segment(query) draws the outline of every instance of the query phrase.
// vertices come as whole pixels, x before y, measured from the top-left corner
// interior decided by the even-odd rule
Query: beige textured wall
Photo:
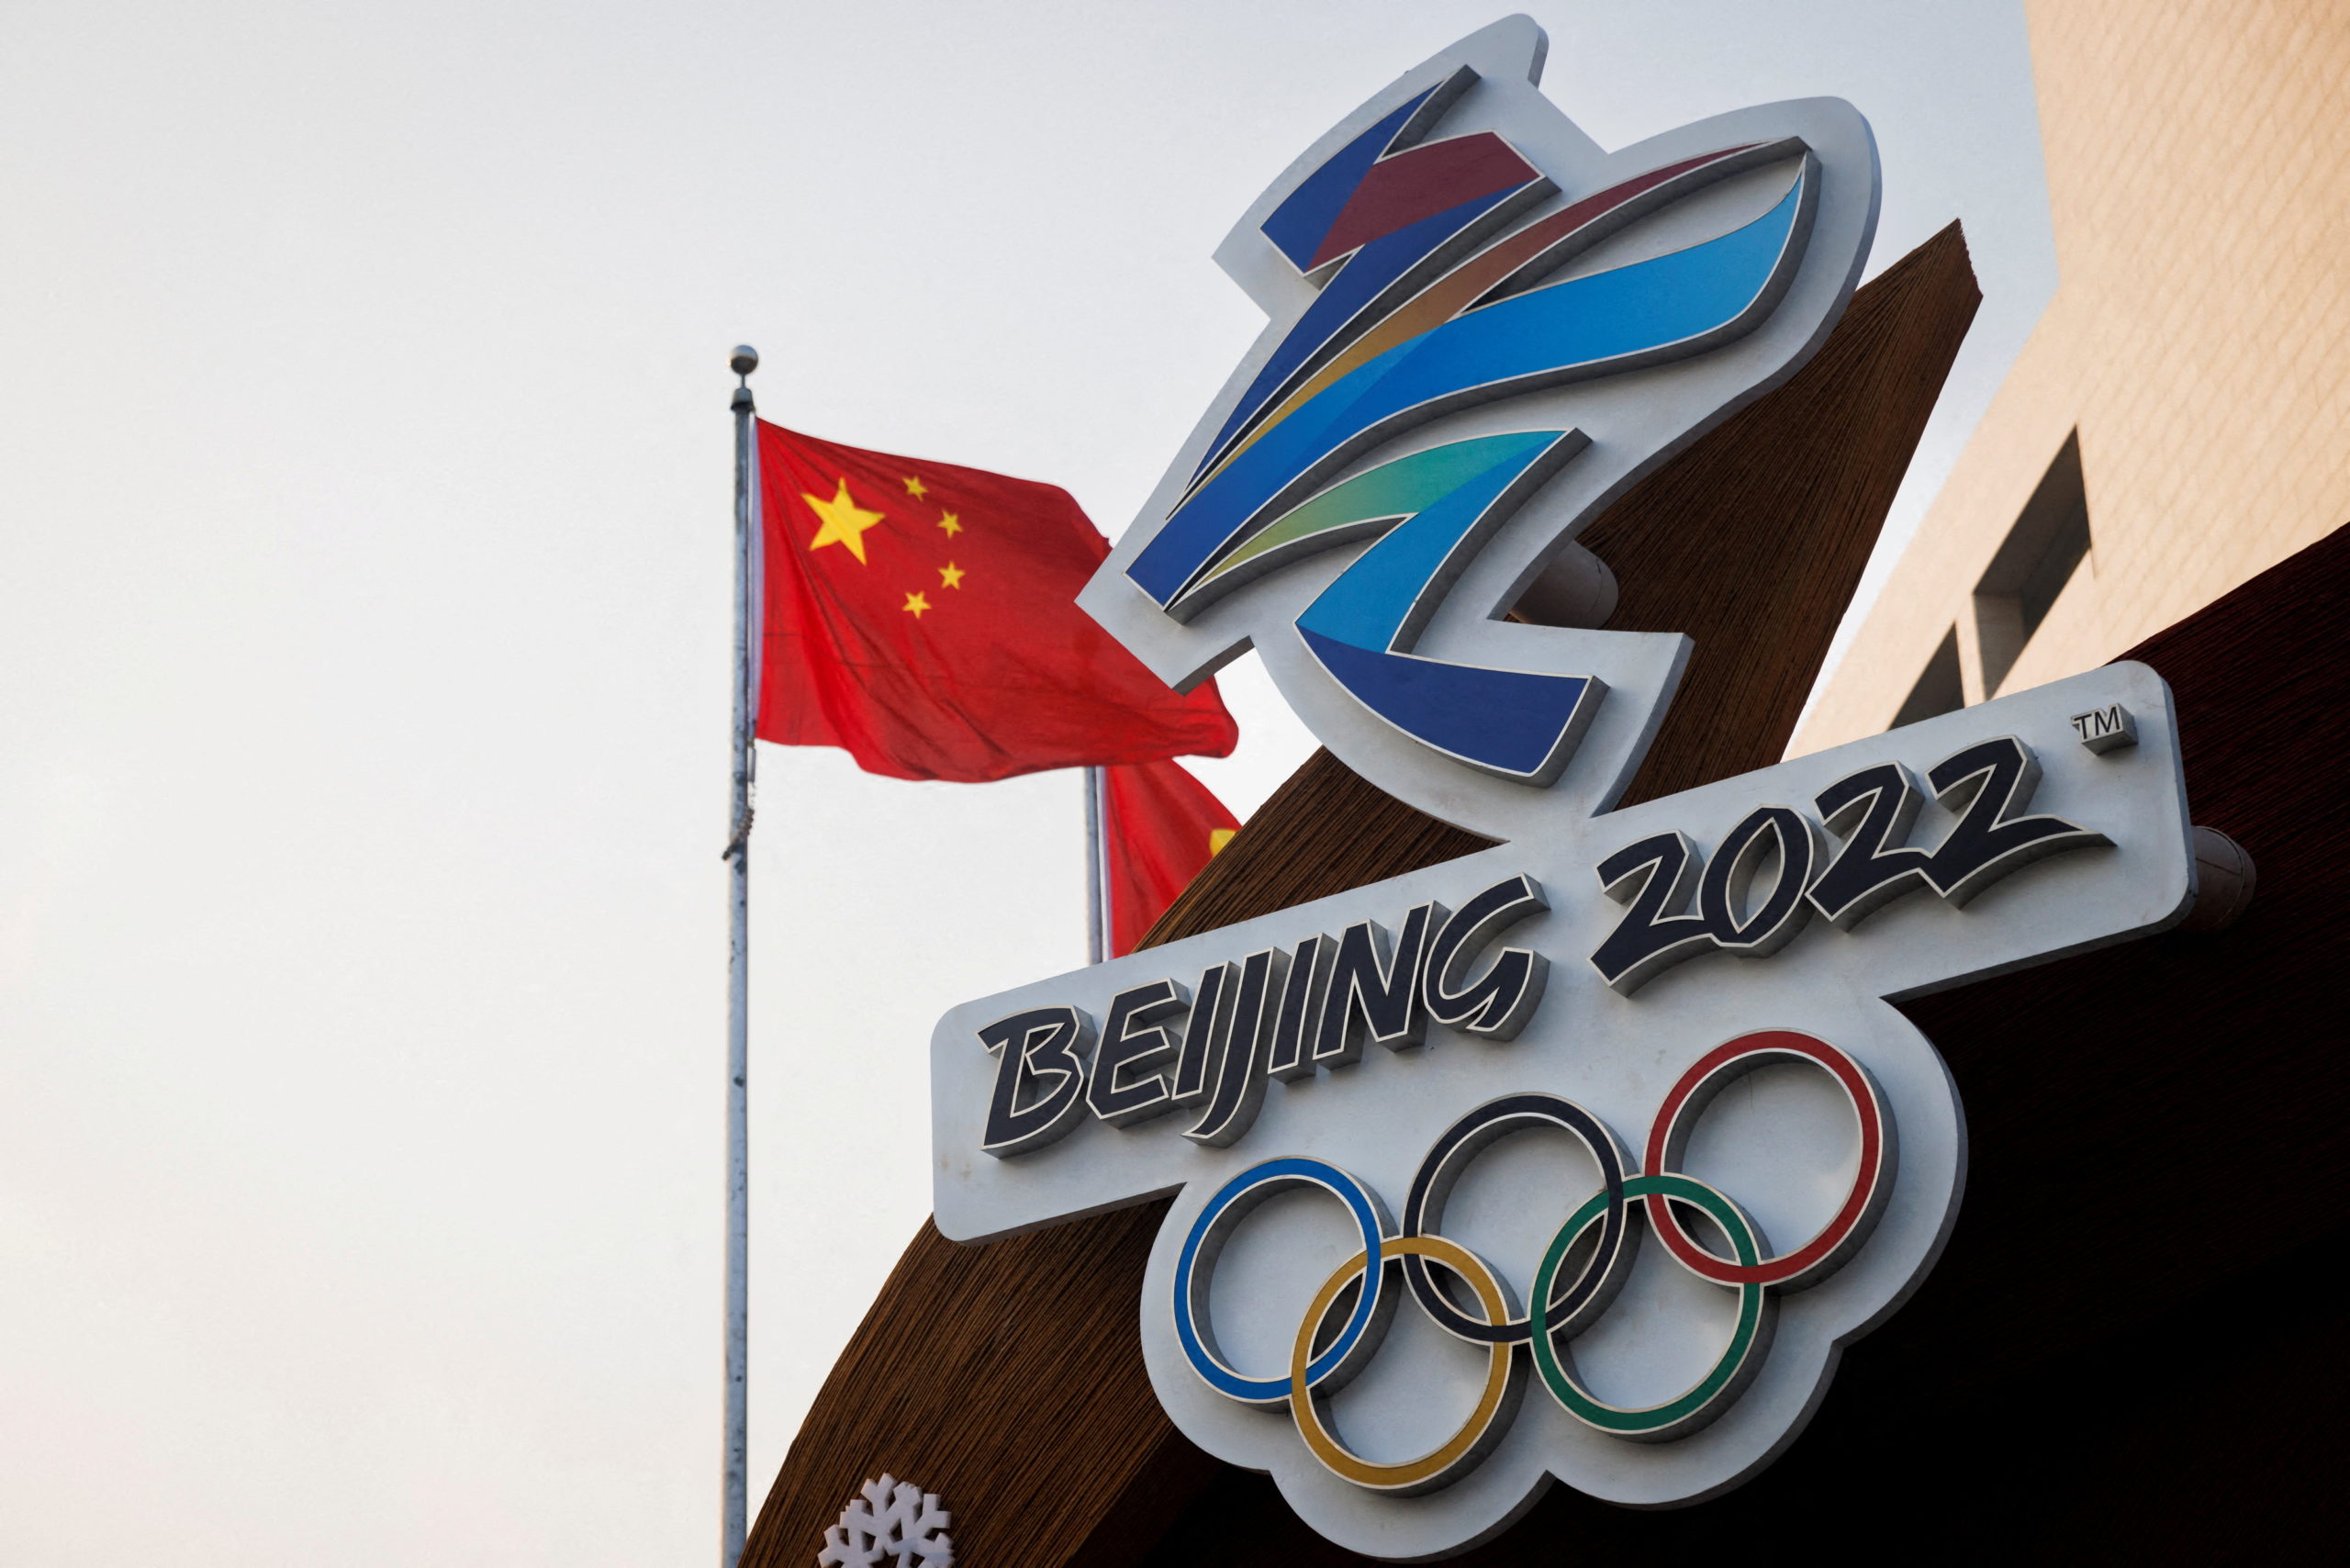
[[[1968,701],[1985,698],[1972,617],[1972,590],[2068,433],[2077,425],[2094,547],[1999,688],[2010,692],[2097,666],[2350,519],[2350,0],[2036,0],[2028,11],[2061,281],[2050,307],[1790,750],[1804,753],[1886,729],[1947,630],[1957,624]]]

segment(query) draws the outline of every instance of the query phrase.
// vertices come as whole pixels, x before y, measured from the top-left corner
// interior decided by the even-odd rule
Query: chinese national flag
[[[1113,957],[1129,954],[1152,925],[1240,826],[1237,820],[1206,788],[1175,761],[1158,761],[1104,769],[1104,814]]]
[[[1069,766],[1155,762],[1177,755],[1229,755],[1237,734],[1211,681],[1180,696],[1148,671],[1073,602],[1109,547],[1069,494],[1055,487],[826,442],[761,421],[757,426],[764,600],[756,736],[775,744],[843,746],[867,771],[904,778],[977,782]]]

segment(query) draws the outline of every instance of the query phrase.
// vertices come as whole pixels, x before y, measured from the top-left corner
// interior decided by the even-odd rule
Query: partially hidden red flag
[[[756,736],[775,744],[842,746],[867,771],[898,778],[977,782],[1062,767],[1153,762],[1177,755],[1229,755],[1237,733],[1211,680],[1180,696],[1151,673],[1073,602],[1109,547],[1068,492],[1051,486],[825,442],[761,421],[757,427],[764,599]]]
[[[1105,768],[1104,807],[1108,893],[1113,957],[1131,953],[1148,929],[1233,835],[1240,824],[1228,810],[1186,769],[1171,760]]]

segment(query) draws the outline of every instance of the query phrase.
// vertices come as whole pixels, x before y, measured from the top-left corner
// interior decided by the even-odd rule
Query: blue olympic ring
[[[1204,1206],[1186,1238],[1177,1267],[1173,1313],[1177,1335],[1191,1366],[1212,1388],[1237,1401],[1258,1406],[1283,1406],[1291,1396],[1293,1383],[1287,1372],[1270,1378],[1250,1378],[1232,1370],[1214,1345],[1205,1302],[1216,1256],[1241,1219],[1261,1204],[1282,1192],[1304,1188],[1325,1190],[1346,1205],[1357,1225],[1366,1255],[1377,1258],[1391,1226],[1380,1199],[1358,1180],[1326,1160],[1289,1156],[1261,1163],[1226,1183]],[[1382,1307],[1383,1269],[1370,1269],[1348,1321],[1334,1340],[1306,1365],[1305,1386],[1315,1387],[1352,1364],[1357,1351],[1371,1348],[1371,1329]]]

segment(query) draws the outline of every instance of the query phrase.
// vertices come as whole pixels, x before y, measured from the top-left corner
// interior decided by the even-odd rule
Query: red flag
[[[1105,768],[1104,810],[1113,957],[1127,954],[1239,827],[1237,820],[1190,772],[1172,760]]]
[[[1074,604],[1076,595],[1108,553],[1107,543],[1065,490],[978,470],[878,454],[816,440],[760,421],[757,450],[764,553],[764,631],[756,735],[776,744],[843,746],[865,770],[899,778],[976,782],[1069,766],[1150,762],[1178,755],[1229,755],[1237,734],[1211,681],[1182,696],[1171,691]]]

